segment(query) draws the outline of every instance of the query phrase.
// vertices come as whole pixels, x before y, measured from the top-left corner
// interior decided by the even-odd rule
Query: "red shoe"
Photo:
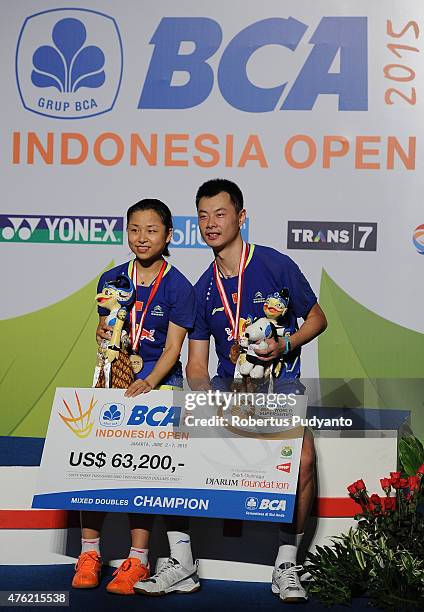
[[[96,551],[92,550],[81,554],[75,566],[76,571],[72,583],[72,588],[94,588],[98,586],[100,581],[101,560]]]
[[[141,562],[138,558],[128,557],[112,575],[116,577],[107,585],[107,591],[110,593],[122,595],[134,595],[135,593],[133,586],[137,582],[141,580],[147,580],[150,576],[150,572],[149,567],[141,563]]]

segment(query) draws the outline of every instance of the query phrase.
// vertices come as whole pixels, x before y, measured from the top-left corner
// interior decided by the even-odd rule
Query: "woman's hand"
[[[103,320],[100,320],[96,330],[96,340],[99,345],[100,345],[102,340],[104,339],[106,340],[110,340],[113,331],[113,327],[110,326],[105,323],[105,317],[104,316]]]
[[[127,390],[124,395],[126,397],[134,397],[138,395],[143,393],[147,393],[153,389],[152,385],[146,380],[141,379],[137,379],[137,380],[133,382]]]

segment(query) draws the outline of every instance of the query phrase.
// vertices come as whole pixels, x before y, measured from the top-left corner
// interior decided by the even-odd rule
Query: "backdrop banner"
[[[103,270],[129,259],[125,228],[127,207],[144,197],[156,197],[169,204],[175,219],[170,261],[194,282],[211,262],[212,254],[199,235],[194,198],[198,186],[209,178],[224,177],[237,181],[243,191],[248,217],[243,233],[246,240],[283,250],[301,266],[328,317],[328,331],[303,351],[302,376],[350,379],[424,379],[424,321],[419,304],[423,304],[424,218],[421,200],[424,184],[422,148],[424,99],[422,68],[424,5],[421,0],[349,1],[271,0],[267,2],[182,0],[104,2],[95,0],[77,5],[67,0],[16,0],[1,3],[0,61],[2,78],[1,151],[2,196],[0,219],[2,270],[0,389],[5,407],[0,424],[0,435],[44,437],[56,387],[89,387],[95,362],[96,282]],[[389,384],[375,393],[373,407],[412,409],[412,428],[424,440],[421,390],[412,386],[404,397]]]

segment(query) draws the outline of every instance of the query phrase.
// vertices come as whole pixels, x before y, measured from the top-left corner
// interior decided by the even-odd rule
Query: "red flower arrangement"
[[[424,462],[424,447],[414,436],[408,436],[399,442],[399,461],[403,471],[391,472],[389,476],[379,479],[384,494],[369,493],[363,480],[357,480],[347,487],[349,495],[361,508],[356,515],[357,526],[350,528],[348,532],[334,538],[332,546],[316,547],[316,552],[308,555],[309,564],[308,568],[312,578],[308,589],[327,606],[335,604],[350,604],[354,596],[366,592],[372,605],[385,610],[424,610]]]
[[[347,487],[350,497],[361,506],[364,515],[373,516],[386,515],[400,510],[403,503],[413,501],[418,498],[421,488],[424,488],[424,463],[418,469],[416,474],[407,478],[402,478],[401,472],[390,472],[390,477],[380,479],[380,483],[386,497],[382,499],[379,495],[375,493],[368,497],[368,495],[365,483],[362,479],[356,481]],[[392,487],[397,495],[391,497],[390,494]]]

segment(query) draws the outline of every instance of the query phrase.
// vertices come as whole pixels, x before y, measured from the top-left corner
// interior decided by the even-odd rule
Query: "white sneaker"
[[[200,582],[197,572],[197,561],[191,569],[186,569],[175,558],[169,558],[161,567],[159,571],[147,580],[137,582],[134,586],[134,590],[138,593],[155,596],[163,595],[174,592],[177,593],[191,593],[199,590],[200,586]]]
[[[303,566],[297,565],[290,563],[283,563],[274,569],[272,577],[272,592],[275,594],[279,594],[281,601],[288,603],[295,603],[306,602],[308,598],[305,589],[301,586],[298,573],[303,570]]]

